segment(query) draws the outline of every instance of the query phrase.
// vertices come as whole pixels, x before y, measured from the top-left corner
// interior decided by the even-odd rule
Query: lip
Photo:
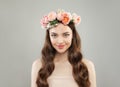
[[[64,48],[65,45],[58,45],[57,47],[60,49]]]

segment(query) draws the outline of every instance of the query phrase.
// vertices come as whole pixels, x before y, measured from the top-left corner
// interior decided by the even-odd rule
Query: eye
[[[69,36],[71,34],[64,34],[65,37]]]
[[[57,34],[51,34],[52,37],[57,37]]]

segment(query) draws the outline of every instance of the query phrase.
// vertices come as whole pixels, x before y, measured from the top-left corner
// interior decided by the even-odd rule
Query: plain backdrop
[[[63,9],[72,13],[74,12],[80,15],[81,17],[81,23],[78,27],[77,25],[76,27],[80,35],[82,43],[82,50],[84,57],[94,62],[96,72],[97,80],[97,87],[120,87],[120,79],[119,75],[120,71],[119,65],[120,59],[120,25],[120,1],[118,0],[0,0],[0,87],[30,87],[31,83],[31,68],[33,61],[41,56],[41,50],[43,46],[44,42],[45,33],[45,29],[42,29],[40,25],[40,20],[43,16],[43,15],[47,14],[51,11],[57,11],[57,9]]]

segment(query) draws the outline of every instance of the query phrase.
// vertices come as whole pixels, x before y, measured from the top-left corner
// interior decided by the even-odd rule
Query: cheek
[[[51,43],[53,46],[56,42],[53,38],[50,38]]]
[[[72,37],[66,39],[66,43],[71,44],[72,42]]]

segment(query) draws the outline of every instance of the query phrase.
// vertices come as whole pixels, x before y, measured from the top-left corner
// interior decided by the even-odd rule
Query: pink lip
[[[58,45],[59,50],[60,49],[64,48],[64,45]]]

